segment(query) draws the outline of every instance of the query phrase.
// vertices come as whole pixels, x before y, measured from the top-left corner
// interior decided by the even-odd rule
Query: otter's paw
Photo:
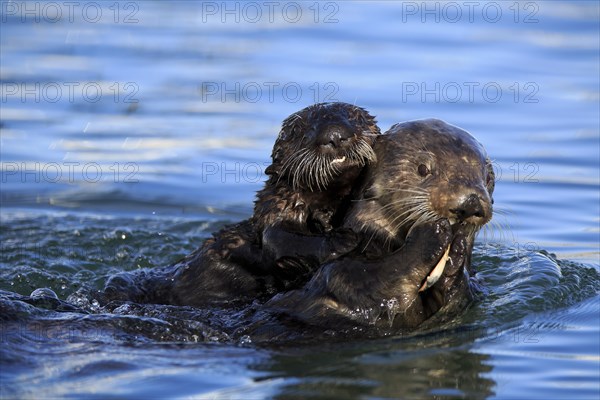
[[[331,224],[331,220],[333,216],[333,210],[327,210],[321,209],[313,212],[311,216],[312,221],[315,226],[315,229],[322,233],[329,233],[333,228]]]
[[[452,230],[449,222],[445,219],[441,219],[434,222],[430,222],[414,226],[411,230],[406,240],[406,245],[413,247],[413,251],[418,252],[421,261],[426,265],[433,265],[439,260],[450,245],[452,238]]]
[[[348,253],[355,249],[359,243],[359,237],[353,230],[346,228],[340,228],[330,233],[327,241],[329,245],[329,252],[325,256],[323,261],[326,262],[339,258],[339,257]]]
[[[470,252],[469,246],[467,242],[467,232],[462,232],[459,228],[459,231],[455,233],[453,242],[452,243],[449,254],[449,258],[451,259],[451,267],[446,270],[445,274],[449,276],[455,276],[458,272],[462,273],[461,269],[465,264],[466,259]]]

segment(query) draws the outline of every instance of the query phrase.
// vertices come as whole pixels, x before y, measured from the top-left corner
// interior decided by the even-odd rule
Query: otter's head
[[[413,226],[424,222],[447,219],[453,227],[460,226],[469,233],[470,239],[492,216],[494,177],[493,169],[484,149],[468,132],[439,120],[429,119],[396,124],[385,134],[379,137],[374,147],[379,162],[369,168],[362,197],[350,215],[350,224],[353,228],[368,231],[386,241],[401,243]]]
[[[364,166],[375,161],[376,157],[372,147],[375,138],[380,132],[374,117],[362,108],[347,103],[338,102],[315,104],[293,114],[283,121],[282,128],[274,146],[272,156],[273,163],[265,172],[278,180],[285,180],[296,190],[322,191],[327,189],[331,182],[346,174],[357,175]]]

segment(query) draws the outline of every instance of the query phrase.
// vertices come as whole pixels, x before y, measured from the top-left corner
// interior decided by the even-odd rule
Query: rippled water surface
[[[0,305],[0,397],[5,398],[305,398],[482,398],[597,399],[600,395],[600,224],[599,9],[597,2],[430,2],[426,11],[422,2],[364,2],[280,3],[162,2],[2,2],[1,39],[1,228]],[[113,313],[54,312],[43,304],[34,307],[18,300],[36,288],[49,287],[62,299],[77,300],[79,288],[100,288],[114,272],[169,264],[193,250],[217,228],[250,215],[255,191],[261,187],[280,122],[289,114],[316,101],[356,102],[376,115],[383,130],[398,121],[435,116],[466,129],[481,141],[494,161],[498,180],[495,193],[496,214],[490,228],[481,233],[473,257],[487,294],[456,320],[413,336],[364,341],[337,340],[330,344],[259,346],[249,342],[232,343],[186,309],[116,309]]]

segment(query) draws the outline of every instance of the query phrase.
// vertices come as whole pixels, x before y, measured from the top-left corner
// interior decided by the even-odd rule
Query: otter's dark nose
[[[335,125],[329,125],[319,130],[316,140],[316,144],[320,146],[329,145],[335,148],[339,148],[353,136],[351,130],[343,126]]]
[[[478,196],[473,193],[468,196],[457,208],[450,210],[461,221],[463,221],[470,217],[474,216],[479,218],[484,217],[485,213],[484,209]]]

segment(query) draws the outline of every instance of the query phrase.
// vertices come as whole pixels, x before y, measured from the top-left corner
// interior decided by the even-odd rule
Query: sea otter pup
[[[298,286],[308,278],[312,269],[353,249],[358,242],[353,232],[345,228],[338,229],[349,203],[348,197],[364,166],[375,161],[375,154],[371,146],[380,131],[373,116],[362,108],[346,103],[321,103],[307,107],[285,119],[272,151],[272,163],[265,171],[269,177],[263,189],[258,192],[253,215],[250,219],[222,229],[189,256],[169,267],[116,275],[110,279],[104,291],[106,300],[125,300],[198,306],[213,304],[233,304],[272,295],[276,292]]]
[[[252,223],[261,236],[258,241],[262,244],[262,264],[273,267],[271,271],[287,288],[301,280],[315,267],[353,249],[357,242],[354,233],[348,229],[339,229],[349,204],[349,196],[365,166],[377,160],[372,145],[380,131],[373,116],[360,107],[340,102],[315,104],[306,108],[284,120],[280,134],[275,143],[272,154],[273,163],[265,170],[269,178],[264,188],[257,195]]]
[[[365,179],[358,191],[357,199],[347,216],[343,225],[362,234],[363,243],[354,251],[322,266],[303,288],[275,296],[263,307],[273,315],[278,315],[277,322],[258,322],[248,333],[271,338],[279,332],[286,336],[288,323],[297,328],[297,322],[322,329],[338,329],[355,332],[364,329],[378,334],[416,328],[442,307],[460,309],[470,300],[469,275],[471,271],[470,261],[475,235],[492,217],[494,174],[484,148],[466,131],[439,120],[431,119],[396,124],[385,134],[378,137],[374,146],[377,162],[367,167]]]

